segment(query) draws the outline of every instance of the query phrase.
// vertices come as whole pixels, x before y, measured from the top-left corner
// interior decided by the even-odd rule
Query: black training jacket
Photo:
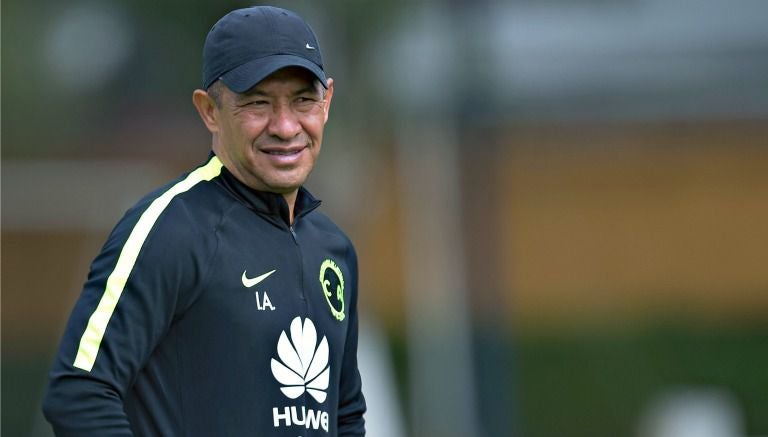
[[[294,225],[289,227],[287,204],[280,195],[253,191],[239,182],[212,153],[207,163],[144,198],[120,220],[92,265],[85,287],[73,310],[52,369],[43,409],[57,435],[74,436],[363,436],[365,406],[357,364],[357,258],[350,240],[324,215],[316,210],[320,202],[302,187],[297,196]]]

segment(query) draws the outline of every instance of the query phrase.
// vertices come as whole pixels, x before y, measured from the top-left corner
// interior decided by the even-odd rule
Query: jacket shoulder
[[[216,226],[230,201],[221,193],[221,189],[208,181],[200,181],[190,185],[189,173],[172,181],[147,194],[129,209],[117,224],[110,239],[115,238],[119,240],[143,236],[144,242],[156,242],[169,243],[168,239],[182,241],[188,237],[199,236],[201,231],[210,230]]]
[[[322,212],[314,209],[308,216],[307,219],[318,232],[324,233],[330,236],[341,239],[354,250],[353,244],[351,240],[345,232],[328,216]]]

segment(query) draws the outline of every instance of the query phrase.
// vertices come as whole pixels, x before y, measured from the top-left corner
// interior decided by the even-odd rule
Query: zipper
[[[288,229],[290,233],[295,244],[296,252],[298,256],[299,268],[300,273],[301,277],[301,292],[299,296],[302,301],[306,302],[306,294],[304,277],[304,273],[303,254],[296,235],[295,229],[293,225],[289,225]]]

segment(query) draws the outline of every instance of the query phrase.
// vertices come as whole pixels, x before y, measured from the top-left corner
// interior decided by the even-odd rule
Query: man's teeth
[[[288,151],[269,151],[268,153],[272,155],[279,155],[284,156],[296,154],[298,152]]]

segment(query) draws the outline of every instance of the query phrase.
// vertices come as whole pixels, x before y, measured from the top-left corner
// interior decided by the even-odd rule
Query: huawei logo
[[[330,370],[329,363],[329,348],[327,338],[323,337],[318,345],[317,340],[317,333],[313,322],[307,317],[302,324],[301,317],[296,317],[290,324],[290,340],[284,330],[281,334],[277,346],[278,359],[272,358],[271,363],[272,373],[277,381],[282,385],[281,390],[289,399],[296,399],[306,391],[319,403],[324,402],[327,396],[326,391],[328,387]]]

